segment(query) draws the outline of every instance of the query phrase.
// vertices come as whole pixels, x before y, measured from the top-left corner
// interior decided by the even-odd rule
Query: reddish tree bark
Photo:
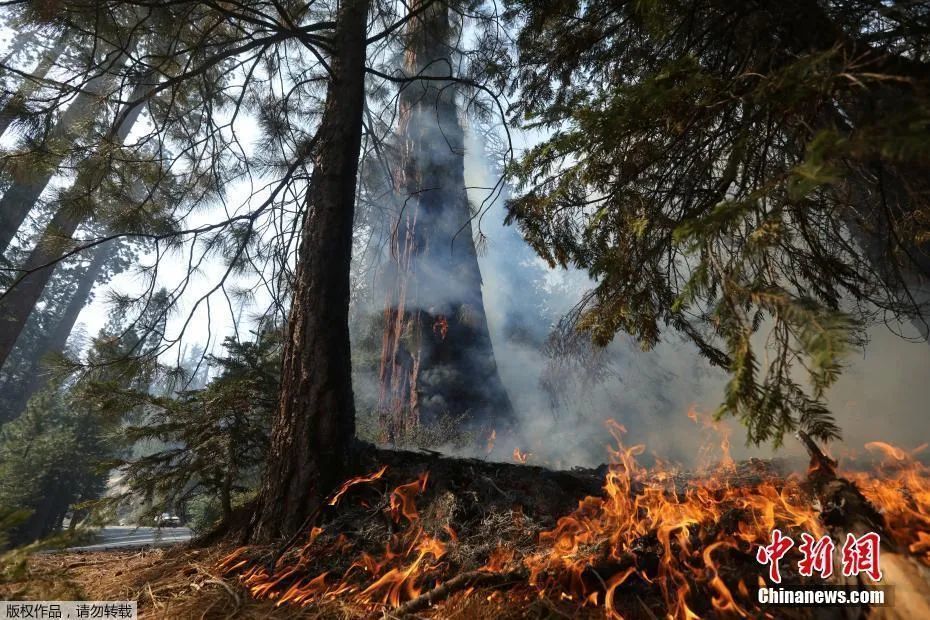
[[[465,429],[485,434],[496,428],[498,433],[512,426],[513,411],[496,366],[484,308],[479,267],[471,223],[472,215],[466,192],[464,176],[464,133],[459,121],[455,81],[436,78],[450,76],[455,66],[450,42],[454,39],[447,4],[420,0],[409,7],[415,15],[407,25],[406,75],[422,77],[405,84],[401,93],[396,145],[400,162],[395,180],[397,213],[392,237],[391,260],[385,275],[386,302],[380,373],[379,416],[385,441],[403,440],[419,425],[430,425],[443,416],[460,419]]]

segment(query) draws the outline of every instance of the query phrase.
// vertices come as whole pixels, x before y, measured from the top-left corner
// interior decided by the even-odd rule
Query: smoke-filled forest
[[[0,6],[0,617],[281,618],[930,618],[930,39],[930,3],[918,0],[6,0]],[[127,615],[25,615],[48,601],[120,603]],[[807,592],[847,597],[799,604],[783,596]]]

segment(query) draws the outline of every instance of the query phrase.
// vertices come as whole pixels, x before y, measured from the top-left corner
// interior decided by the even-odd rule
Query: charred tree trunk
[[[319,507],[323,497],[341,481],[350,463],[355,427],[348,320],[353,219],[362,128],[368,0],[343,0],[336,19],[329,85],[324,113],[315,141],[314,167],[307,196],[307,215],[303,227],[282,364],[279,411],[273,423],[271,448],[258,506],[249,535],[255,541],[267,541],[295,532]]]
[[[385,275],[386,301],[380,377],[379,417],[385,441],[403,441],[418,425],[430,425],[444,416],[460,420],[465,429],[482,433],[498,428],[498,432],[512,427],[513,411],[496,366],[484,308],[479,269],[464,178],[464,133],[459,121],[454,81],[440,79],[453,71],[452,32],[447,4],[434,2],[424,10],[423,1],[412,3],[410,11],[421,11],[408,23],[405,71],[410,76],[423,76],[405,84],[400,96],[400,113],[396,144],[400,161],[395,180],[397,214],[392,230],[391,259]]]
[[[5,363],[24,328],[29,315],[42,294],[73,235],[85,218],[64,204],[55,214],[22,267],[23,277],[0,297],[0,368]],[[123,119],[108,139],[117,144],[123,143],[142,110],[143,104],[139,103],[118,118]],[[97,188],[99,179],[92,164],[78,178],[72,191],[83,192],[89,197]],[[130,96],[130,101],[139,101],[149,86],[145,83],[139,83]],[[4,208],[0,203],[0,211]]]

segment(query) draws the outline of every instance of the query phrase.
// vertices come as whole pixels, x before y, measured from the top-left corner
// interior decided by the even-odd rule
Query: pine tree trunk
[[[25,78],[18,91],[11,96],[0,110],[0,136],[6,131],[14,120],[21,116],[23,104],[37,88],[41,81],[47,74],[66,47],[66,35],[62,34],[48,50],[43,54],[41,59],[29,78]]]
[[[43,358],[47,354],[64,352],[69,338],[81,312],[88,303],[93,289],[110,261],[115,255],[117,242],[113,241],[93,249],[91,261],[81,275],[74,293],[70,296],[64,311],[55,323],[47,338],[43,340],[40,354]]]
[[[406,84],[400,96],[400,113],[397,137],[400,165],[395,181],[397,210],[390,263],[385,275],[386,303],[380,374],[379,416],[385,441],[404,441],[420,426],[432,425],[444,419],[458,421],[460,428],[484,435],[494,429],[499,433],[513,426],[513,411],[496,366],[485,313],[479,269],[464,178],[464,133],[459,121],[455,84],[447,80],[421,79]],[[448,77],[455,66],[450,43],[453,39],[447,4],[434,3],[408,23],[405,71],[409,76]],[[425,0],[411,4],[410,11],[417,10]]]
[[[58,165],[64,158],[66,153],[62,151],[52,151],[44,158],[47,165],[34,176],[15,180],[0,200],[0,254],[5,253],[12,240],[54,175]],[[91,79],[74,99],[45,140],[45,146],[51,149],[61,149],[61,143],[70,143],[69,138],[75,130],[90,122],[99,108],[99,100],[113,80],[113,76],[104,73]],[[106,66],[112,61],[113,65],[118,67],[124,60],[127,52],[115,51],[102,64]]]
[[[64,206],[57,211],[22,267],[26,275],[0,297],[0,369],[6,362],[34,307],[52,276],[59,260],[64,254],[64,249],[84,218]],[[119,126],[109,139],[116,144],[123,144],[145,104],[138,103],[123,117]],[[92,193],[96,189],[99,180],[92,168],[79,176],[74,186]],[[144,81],[134,88],[129,101],[139,101],[149,85]]]
[[[323,497],[342,480],[350,465],[355,428],[348,321],[353,218],[362,127],[368,0],[343,0],[337,16],[327,100],[317,137],[314,167],[307,196],[307,215],[303,227],[283,357],[279,409],[273,424],[271,446],[257,511],[249,534],[254,541],[266,541],[294,533],[319,506]]]
[[[63,312],[53,322],[51,330],[39,340],[34,350],[27,354],[19,350],[19,359],[28,361],[31,371],[27,373],[27,380],[5,387],[13,393],[20,392],[15,399],[10,401],[9,409],[0,409],[0,424],[10,421],[23,412],[30,398],[45,387],[50,377],[49,373],[42,368],[43,361],[50,354],[64,352],[70,335],[81,312],[87,304],[94,286],[115,252],[111,247],[99,247],[94,249],[92,259],[79,276],[75,289],[69,296]],[[13,363],[11,358],[7,363]]]

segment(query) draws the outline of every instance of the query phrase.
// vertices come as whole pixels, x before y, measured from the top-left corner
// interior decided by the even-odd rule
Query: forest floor
[[[762,461],[728,462],[715,472],[698,474],[666,470],[647,472],[632,464],[633,451],[618,451],[612,467],[558,472],[529,465],[442,458],[432,453],[371,450],[360,474],[334,493],[312,525],[284,545],[240,548],[234,541],[150,550],[36,554],[19,580],[0,586],[0,598],[10,600],[137,600],[141,618],[605,618],[609,608],[626,618],[650,620],[667,616],[728,617],[742,613],[764,617],[753,605],[755,589],[767,570],[755,560],[754,551],[776,525],[800,532],[817,527],[816,499],[805,493],[802,480],[785,474],[777,463]],[[785,584],[803,582],[787,556],[781,572]],[[778,618],[811,617],[805,610],[779,609]]]

